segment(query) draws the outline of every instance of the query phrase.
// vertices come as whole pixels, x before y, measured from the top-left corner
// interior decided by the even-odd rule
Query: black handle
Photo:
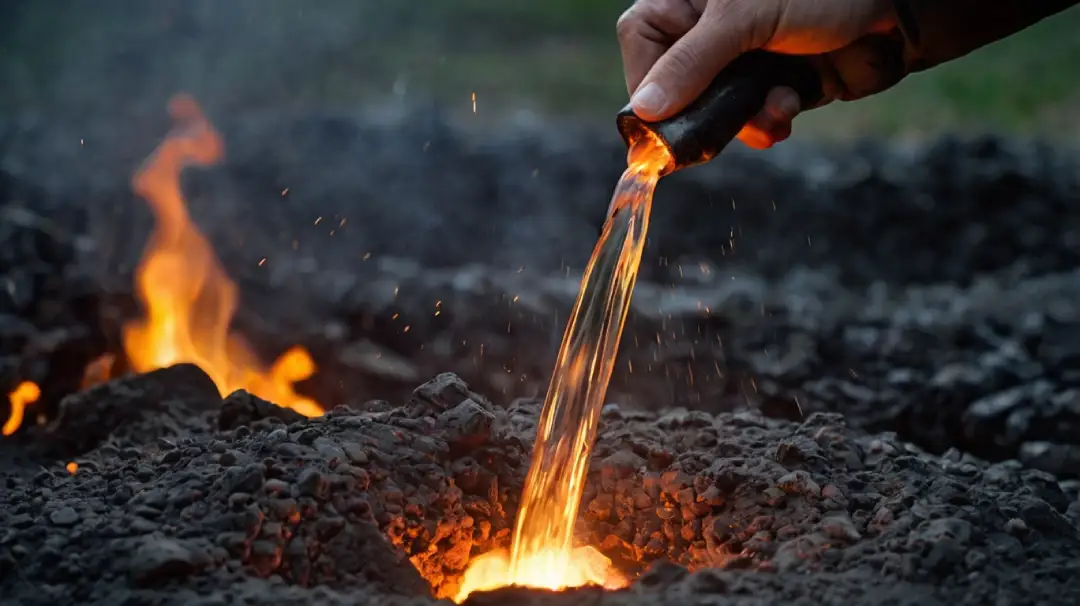
[[[806,57],[758,51],[752,51],[739,57],[718,74],[705,91],[683,111],[668,120],[651,123],[641,120],[628,105],[617,114],[617,128],[628,146],[647,132],[654,134],[668,147],[673,159],[663,174],[705,162],[715,157],[762,108],[769,90],[777,86],[789,86],[799,94],[803,107],[813,106],[822,98],[822,86],[817,72]]]

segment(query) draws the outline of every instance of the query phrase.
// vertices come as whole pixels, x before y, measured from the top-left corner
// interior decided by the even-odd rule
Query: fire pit
[[[96,427],[101,441],[72,459],[76,466],[45,465],[32,474],[9,474],[4,495],[4,593],[30,604],[66,596],[81,601],[187,602],[283,599],[303,603],[453,596],[472,556],[507,547],[540,402],[522,399],[505,408],[494,405],[452,374],[439,375],[398,406],[375,401],[360,409],[338,408],[310,420],[241,391],[221,400],[211,379],[193,366],[182,365],[101,385],[63,407],[51,441],[84,447]],[[629,412],[610,405],[605,412],[577,530],[581,544],[595,545],[635,582],[629,593],[475,594],[471,603],[489,603],[498,596],[569,602],[584,599],[615,603],[665,599],[666,594],[704,605],[719,596],[770,603],[798,594],[829,603],[866,603],[968,594],[988,600],[1041,569],[1049,580],[1027,590],[1048,598],[1069,586],[1067,563],[1079,553],[1073,524],[1062,513],[1069,500],[1051,476],[1006,464],[990,465],[965,456],[930,457],[887,435],[873,436],[849,429],[839,415],[817,413],[800,422],[769,419],[753,413]],[[142,404],[140,419],[122,415]]]
[[[75,271],[79,239],[14,204],[4,209],[4,242],[28,245],[43,262],[4,265],[5,276],[30,267],[36,292],[50,293],[47,275],[61,276],[63,297],[38,294],[18,312],[33,327],[4,323],[4,385],[11,395],[0,450],[0,594],[13,603],[296,604],[418,604],[457,598],[469,565],[508,548],[539,416],[542,394],[559,330],[578,286],[573,275],[542,277],[476,266],[429,268],[403,259],[373,259],[339,304],[349,311],[305,334],[274,334],[236,302],[237,284],[188,215],[178,176],[183,165],[221,162],[221,138],[190,99],[173,104],[178,126],[134,179],[135,188],[157,213],[156,231],[129,281],[127,302],[96,294]],[[891,275],[887,284],[865,291],[853,261],[844,280],[817,270],[777,277],[741,269],[717,279],[717,261],[699,258],[639,285],[610,394],[586,480],[574,541],[606,559],[624,582],[550,592],[512,588],[472,592],[469,604],[829,603],[898,604],[1077,603],[1073,574],[1080,559],[1080,492],[1074,460],[1080,420],[1069,338],[1080,282],[1049,260],[1040,276],[1019,266],[969,284],[910,284],[910,276]],[[313,300],[334,289],[342,274],[329,270],[295,278]],[[702,187],[690,178],[675,187]]]

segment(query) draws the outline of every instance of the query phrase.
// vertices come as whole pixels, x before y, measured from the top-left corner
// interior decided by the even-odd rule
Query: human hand
[[[891,0],[639,0],[620,17],[617,26],[626,80],[634,111],[645,121],[658,121],[673,116],[699,96],[726,65],[743,53],[757,49],[789,54],[808,55],[822,77],[823,98],[815,108],[837,99],[854,100],[889,88],[905,75],[901,37],[887,35],[897,28]],[[789,87],[778,87],[769,92],[763,110],[744,127],[737,137],[751,148],[766,148],[790,136],[792,119],[804,109],[796,92]]]

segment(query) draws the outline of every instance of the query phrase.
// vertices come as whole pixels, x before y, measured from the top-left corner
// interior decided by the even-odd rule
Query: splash
[[[38,385],[30,381],[22,381],[9,395],[10,410],[9,417],[0,430],[3,436],[10,436],[20,427],[23,421],[26,407],[37,401],[40,397],[40,389]]]
[[[599,585],[612,590],[626,586],[627,581],[612,565],[609,559],[592,547],[573,547],[573,534],[604,397],[609,382],[644,247],[653,194],[662,168],[668,163],[668,151],[653,138],[645,138],[631,146],[627,168],[616,187],[606,224],[583,276],[581,289],[567,325],[543,409],[509,554],[497,551],[477,557],[466,571],[455,601],[461,603],[472,593],[510,585],[556,590],[587,585]]]
[[[241,389],[310,417],[324,413],[318,403],[294,392],[294,384],[313,375],[316,366],[307,351],[300,347],[291,348],[267,370],[241,336],[230,332],[230,324],[237,307],[238,289],[222,268],[208,241],[191,221],[180,185],[180,171],[189,166],[210,166],[223,157],[223,141],[192,98],[179,95],[168,104],[175,127],[132,178],[134,192],[148,201],[157,223],[136,273],[136,293],[146,315],[125,325],[123,333],[124,352],[135,371],[146,372],[180,363],[194,363],[208,374],[223,395]]]

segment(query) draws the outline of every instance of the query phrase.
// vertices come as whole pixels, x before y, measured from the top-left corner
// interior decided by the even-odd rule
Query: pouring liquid
[[[463,601],[471,592],[511,585],[555,589],[594,584],[614,589],[627,585],[627,580],[611,567],[610,560],[591,547],[573,548],[573,534],[603,403],[629,307],[646,238],[653,194],[663,168],[669,161],[668,151],[657,140],[645,137],[630,147],[627,168],[617,184],[602,233],[584,273],[579,293],[566,328],[540,418],[529,470],[519,508],[509,557],[487,553],[471,563],[455,601]]]

